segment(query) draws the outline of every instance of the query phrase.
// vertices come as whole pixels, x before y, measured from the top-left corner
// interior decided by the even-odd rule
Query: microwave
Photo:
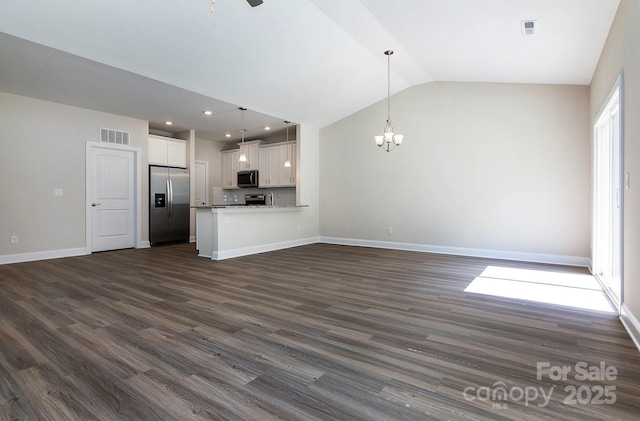
[[[258,170],[252,170],[250,171],[241,171],[237,173],[237,183],[238,187],[244,188],[253,187],[258,187]]]

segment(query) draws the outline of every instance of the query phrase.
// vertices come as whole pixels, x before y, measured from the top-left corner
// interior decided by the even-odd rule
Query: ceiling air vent
[[[535,20],[525,20],[521,21],[521,26],[522,34],[525,35],[533,35],[536,33],[537,29],[537,21]]]
[[[100,142],[104,143],[108,143],[124,145],[130,145],[129,141],[130,137],[130,132],[119,131],[110,129],[100,128]]]

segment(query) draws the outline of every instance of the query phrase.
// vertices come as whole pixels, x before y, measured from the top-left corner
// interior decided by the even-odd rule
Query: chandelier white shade
[[[384,52],[388,59],[388,75],[387,86],[388,90],[387,101],[387,118],[382,135],[378,135],[374,137],[377,146],[383,148],[387,153],[396,146],[401,146],[403,139],[403,135],[395,133],[391,120],[390,82],[390,57],[393,53],[392,49]]]

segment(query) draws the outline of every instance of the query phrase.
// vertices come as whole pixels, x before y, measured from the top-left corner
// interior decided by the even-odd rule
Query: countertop
[[[254,209],[258,209],[263,208],[267,209],[280,208],[301,208],[308,207],[308,205],[254,205],[236,204],[232,205],[226,204],[217,205],[201,205],[191,206],[191,208],[200,209],[248,209],[246,208]]]

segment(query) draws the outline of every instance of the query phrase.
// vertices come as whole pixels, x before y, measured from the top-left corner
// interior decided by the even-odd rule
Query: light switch
[[[63,189],[57,188],[55,188],[53,193],[54,197],[62,197],[63,195]]]

